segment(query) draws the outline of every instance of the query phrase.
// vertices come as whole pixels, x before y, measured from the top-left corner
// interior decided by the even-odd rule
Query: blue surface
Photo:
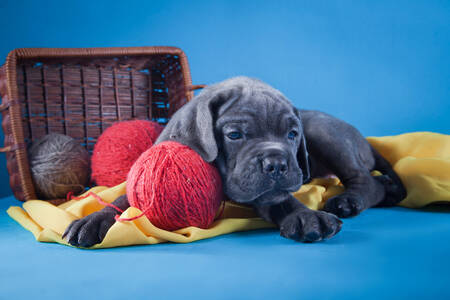
[[[299,107],[326,111],[353,124],[365,135],[386,135],[425,130],[449,134],[450,58],[450,0],[424,0],[332,1],[253,1],[233,0],[147,1],[112,1],[102,0],[54,1],[0,0],[0,63],[10,50],[21,47],[92,47],[169,45],[181,47],[189,58],[194,84],[212,83],[237,75],[247,75],[260,78],[281,90]],[[0,196],[10,195],[4,156],[0,156]],[[0,145],[3,138],[0,134]]]
[[[43,299],[119,299],[144,299],[195,299],[450,299],[450,207],[430,208],[426,210],[414,210],[401,208],[371,209],[356,218],[345,220],[341,233],[331,240],[315,244],[301,244],[280,237],[275,230],[262,230],[231,234],[189,244],[166,244],[97,250],[82,250],[55,244],[38,243],[33,236],[7,216],[4,212],[9,205],[21,204],[10,197],[0,200],[0,254],[2,258],[0,281],[2,299],[29,299],[38,296]]]

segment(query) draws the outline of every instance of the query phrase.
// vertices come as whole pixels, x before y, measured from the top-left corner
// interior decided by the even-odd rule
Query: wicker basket
[[[107,128],[116,121],[134,119],[149,119],[164,125],[175,111],[193,97],[193,91],[197,86],[191,86],[191,78],[187,58],[181,49],[170,47],[134,47],[132,48],[86,48],[74,49],[42,48],[18,49],[12,51],[8,56],[5,64],[0,70],[0,93],[3,99],[0,107],[3,117],[2,124],[5,140],[0,152],[5,152],[12,191],[17,199],[24,201],[36,198],[27,157],[27,145],[32,141],[49,133],[62,133],[74,138],[91,152],[99,135]]]

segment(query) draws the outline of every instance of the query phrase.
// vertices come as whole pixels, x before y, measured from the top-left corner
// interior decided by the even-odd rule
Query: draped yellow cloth
[[[384,137],[372,137],[368,138],[369,143],[381,153],[392,165],[402,180],[407,190],[407,197],[399,204],[405,207],[416,208],[437,202],[450,202],[450,135],[446,135],[427,132],[418,132],[401,135]],[[194,227],[188,227],[172,232],[163,230],[156,227],[144,216],[133,221],[125,222],[117,222],[111,227],[102,243],[95,245],[91,249],[143,244],[153,244],[165,242],[185,243],[233,232],[274,227],[274,225],[264,221],[256,216],[252,209],[234,204],[226,201],[224,210],[220,218],[215,221],[209,229],[202,229]],[[103,208],[102,204],[92,197],[88,197],[80,201],[72,200],[57,206],[41,200],[31,200],[24,203],[22,207],[10,207],[7,212],[15,220],[26,229],[32,232],[37,240],[43,242],[53,242],[68,245],[61,237],[65,229],[72,221],[88,215]],[[344,192],[344,188],[336,178],[320,178],[302,186],[293,196],[312,209],[321,209],[328,198]],[[98,195],[106,202],[112,202],[119,196],[126,193],[125,182],[112,188],[100,187],[95,187],[90,190]],[[125,219],[139,215],[142,211],[131,206],[121,216]]]

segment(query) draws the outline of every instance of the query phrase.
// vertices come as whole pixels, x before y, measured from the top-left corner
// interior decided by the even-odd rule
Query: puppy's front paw
[[[280,234],[284,237],[298,241],[307,242],[314,242],[330,238],[339,232],[343,222],[333,215],[322,211],[316,211],[301,209],[293,212],[286,217],[280,224]]]
[[[110,213],[100,211],[91,214],[81,219],[73,221],[66,229],[62,237],[66,239],[68,243],[74,246],[79,247],[84,247],[86,248],[102,242],[106,234],[109,229],[115,222],[114,215]]]
[[[327,212],[331,213],[339,217],[344,218],[355,216],[362,212],[367,207],[365,207],[363,199],[360,197],[349,194],[344,193],[342,194],[328,199],[325,205],[323,210]]]

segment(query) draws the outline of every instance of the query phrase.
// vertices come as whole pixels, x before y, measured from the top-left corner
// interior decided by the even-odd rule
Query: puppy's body
[[[209,87],[175,113],[156,142],[173,140],[189,146],[202,156],[204,160],[215,163],[222,177],[226,195],[234,201],[253,206],[261,217],[278,225],[283,236],[300,241],[316,241],[334,236],[340,229],[341,221],[335,216],[346,217],[357,215],[365,209],[378,205],[392,205],[400,201],[406,194],[400,180],[387,162],[374,150],[354,127],[329,115],[315,111],[298,110],[277,90],[259,81],[245,77],[236,77]],[[334,173],[346,187],[345,193],[327,200],[325,211],[311,211],[290,195],[312,177],[318,177]],[[102,241],[108,229],[114,222],[115,211],[109,207],[70,224],[64,235],[72,245],[87,247]],[[113,203],[125,210],[129,205],[126,197],[122,196]],[[369,172],[375,169],[384,172],[384,176],[372,177]]]

